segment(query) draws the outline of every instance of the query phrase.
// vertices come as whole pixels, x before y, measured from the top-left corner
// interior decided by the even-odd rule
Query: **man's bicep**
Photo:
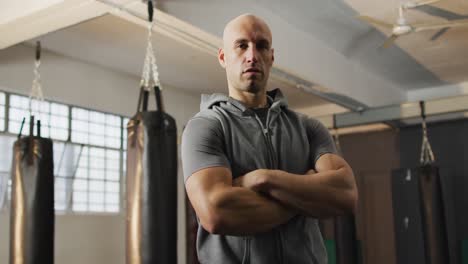
[[[321,172],[331,170],[337,170],[342,168],[346,168],[346,169],[350,168],[349,164],[341,157],[338,155],[331,153],[327,153],[320,156],[315,163],[315,169],[317,172]]]
[[[232,175],[230,169],[225,167],[221,167],[217,166],[203,169],[196,172],[188,178],[185,184],[188,193],[193,196],[198,194],[205,195],[217,187],[221,187],[232,186]]]
[[[202,221],[209,217],[210,209],[210,203],[214,194],[221,189],[232,186],[232,175],[230,169],[223,167],[212,167],[200,170],[196,172],[188,178],[185,184],[186,190],[190,201],[198,216]]]
[[[323,172],[329,171],[333,171],[336,173],[328,173],[322,174],[328,176],[324,176],[323,180],[336,187],[343,188],[350,190],[354,192],[356,189],[356,185],[353,172],[350,166],[343,158],[338,155],[332,154],[325,154],[318,159],[315,166],[318,173]]]

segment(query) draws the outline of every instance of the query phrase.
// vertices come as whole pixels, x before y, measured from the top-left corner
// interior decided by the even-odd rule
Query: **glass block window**
[[[80,153],[84,146],[69,143],[59,142],[54,142],[54,156],[55,194],[55,209],[61,211],[66,210],[71,200],[72,185],[75,174],[78,168],[78,164]]]
[[[5,129],[5,104],[6,98],[5,93],[0,92],[0,131],[4,131]]]
[[[115,148],[120,148],[121,142],[121,119],[119,116],[85,109],[76,107],[72,107],[72,135],[71,140],[74,142],[99,146]]]
[[[67,140],[68,136],[68,108],[66,105],[44,101],[32,100],[31,107],[34,111],[32,112],[35,116],[35,120],[41,120],[41,136],[59,140]],[[20,130],[22,119],[26,118],[22,132],[23,136],[29,134],[29,118],[30,114],[29,109],[29,98],[25,96],[14,95],[10,95],[9,118],[9,132],[11,133],[18,134]]]
[[[126,124],[128,120],[120,116],[62,104],[48,101],[33,101],[31,103],[34,116],[41,121],[41,137],[52,138],[54,146],[55,206],[55,211],[67,211],[92,213],[97,212],[117,213],[121,208],[121,178],[125,165],[123,143],[126,138]],[[26,118],[22,132],[23,136],[29,134],[30,101],[28,97],[0,91],[0,147],[3,151],[3,155],[0,155],[0,208],[8,206],[11,196],[11,182],[10,178],[13,149],[13,144],[20,129],[23,118]],[[7,123],[8,131],[14,135],[4,133]],[[126,123],[122,127],[122,122]]]
[[[2,155],[0,155],[0,208],[5,207],[9,198],[11,194],[11,188],[10,171],[12,164],[13,143],[16,139],[16,137],[4,135],[0,135],[0,148],[2,151]]]
[[[126,174],[127,172],[126,168],[127,164],[127,135],[128,137],[127,125],[130,119],[125,117],[126,118],[123,118],[123,139],[122,162],[122,178],[123,186],[126,186]],[[122,191],[124,197],[125,195],[126,197],[126,190],[124,187]]]
[[[130,119],[125,117],[124,119],[123,117],[123,127],[122,131],[123,137],[123,149],[126,150],[127,148],[127,135],[128,137],[127,125]]]
[[[72,206],[72,210],[78,212],[86,211],[97,212],[118,212],[120,208],[120,150],[107,149],[96,147],[84,147],[79,158],[79,163],[73,183]]]

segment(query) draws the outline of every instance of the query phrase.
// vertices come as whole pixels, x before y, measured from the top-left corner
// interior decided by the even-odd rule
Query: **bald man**
[[[253,15],[247,14],[237,17],[228,23],[223,33],[223,47],[219,49],[218,60],[226,72],[229,96],[222,94],[202,95],[201,111],[189,121],[183,133],[182,146],[182,159],[186,191],[198,217],[197,251],[199,260],[202,264],[233,264],[242,263],[265,264],[279,263],[294,264],[327,263],[327,256],[317,221],[318,217],[329,217],[353,211],[357,200],[357,191],[352,171],[347,162],[337,155],[333,141],[325,127],[318,121],[290,110],[280,90],[266,91],[266,85],[274,59],[271,30],[263,20]]]

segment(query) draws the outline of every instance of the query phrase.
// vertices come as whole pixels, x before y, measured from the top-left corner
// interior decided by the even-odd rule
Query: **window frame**
[[[0,91],[0,94],[4,94],[3,95],[4,98],[3,103],[0,103],[0,107],[2,108],[0,111],[2,111],[4,115],[3,118],[3,129],[0,129],[0,133],[8,131],[8,118],[7,118],[9,113],[7,105],[8,105],[9,97],[6,92],[2,91]],[[0,122],[2,122],[1,120]]]
[[[125,119],[129,119],[130,117],[114,113],[99,110],[51,100],[45,99],[49,104],[55,103],[67,107],[68,111],[67,140],[56,139],[52,139],[53,142],[68,144],[76,147],[77,146],[87,147],[88,149],[95,148],[102,148],[106,154],[107,150],[118,151],[119,161],[118,171],[119,177],[117,182],[119,186],[118,191],[118,211],[112,212],[106,211],[106,185],[104,185],[104,192],[103,190],[104,199],[102,205],[104,209],[101,211],[92,211],[88,209],[85,211],[73,211],[73,198],[67,200],[64,210],[55,209],[55,214],[60,215],[70,214],[71,215],[112,215],[121,214],[125,208],[124,199],[125,182],[124,165],[126,150],[124,147],[124,131],[126,128]],[[107,115],[112,115],[118,117],[119,121],[119,127],[111,125],[115,128],[118,128],[120,132],[120,142],[119,147],[108,147],[105,143],[103,146],[87,143],[80,143],[72,141],[72,135],[74,132],[72,128],[73,114],[72,108],[81,109]],[[19,135],[8,131],[9,129],[10,117],[9,117],[11,105],[10,100],[11,95],[23,97],[27,97],[26,95],[2,90],[0,90],[0,93],[3,93],[5,97],[4,105],[0,105],[3,109],[4,113],[4,129],[0,131],[0,136],[17,136]],[[3,206],[0,204],[0,211],[7,210],[10,206],[10,197],[8,197],[8,189],[5,193],[6,198]],[[89,185],[89,181],[95,180],[88,177],[86,180],[88,183],[88,188],[86,192],[90,192]],[[54,171],[54,179],[59,178],[64,178],[67,176],[59,175],[55,175]],[[64,194],[73,196],[73,182],[71,185],[70,194]],[[106,129],[107,126],[106,121],[104,120],[103,124]],[[106,176],[103,180],[103,182],[107,182]],[[22,135],[26,134],[24,128]],[[11,182],[11,178],[9,178],[7,182]],[[107,161],[104,156],[104,161]]]

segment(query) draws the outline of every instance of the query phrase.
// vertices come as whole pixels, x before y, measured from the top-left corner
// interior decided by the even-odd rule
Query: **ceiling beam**
[[[468,95],[468,82],[464,82],[462,83],[445,85],[420,89],[411,90],[407,92],[407,101],[411,102],[415,101],[435,99],[435,98],[452,97],[464,95]]]
[[[8,1],[6,7],[2,12],[12,12],[0,22],[0,49],[4,49],[33,38],[39,37],[48,33],[62,29],[106,14],[110,10],[108,6],[93,0],[46,0],[44,1],[34,1],[34,5],[28,7],[28,3],[33,1]],[[24,5],[27,7],[22,9],[20,5]]]
[[[399,121],[403,121],[412,119],[416,119],[420,120],[421,116],[421,107],[419,102],[414,102],[410,103],[406,103],[381,107],[371,108],[361,112],[352,112],[340,113],[335,115],[323,116],[317,118],[329,128],[341,128],[368,125],[387,122]],[[468,95],[439,99],[425,101],[425,113],[428,119],[438,120],[447,120],[460,117],[461,116],[465,117],[468,110]],[[442,115],[442,119],[433,118]]]

